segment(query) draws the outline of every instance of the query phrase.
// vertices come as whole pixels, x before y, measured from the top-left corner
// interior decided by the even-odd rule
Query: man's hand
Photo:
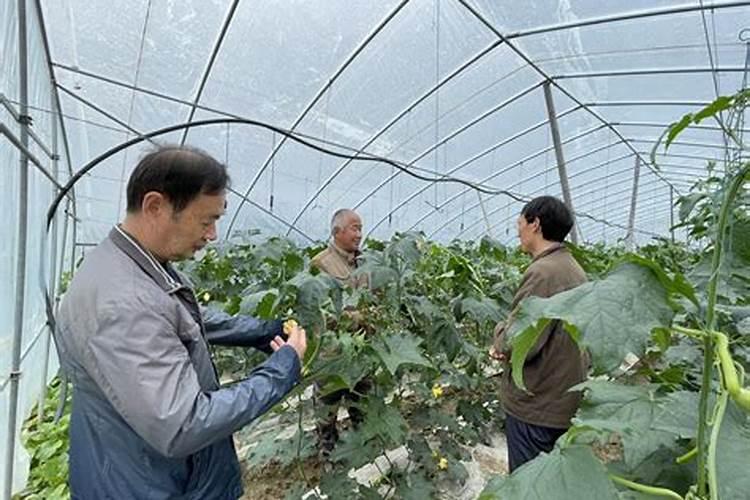
[[[286,341],[281,337],[277,336],[271,341],[270,345],[273,351],[277,351],[282,347],[287,344],[294,348],[301,362],[304,358],[304,356],[307,346],[305,330],[298,325],[293,319],[284,324],[284,330],[288,337]]]

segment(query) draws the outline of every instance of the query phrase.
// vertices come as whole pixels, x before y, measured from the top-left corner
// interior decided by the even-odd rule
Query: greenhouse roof
[[[363,215],[366,233],[383,239],[395,231],[420,230],[436,240],[474,239],[487,233],[503,241],[513,240],[515,219],[523,200],[544,193],[563,196],[550,119],[553,108],[573,207],[577,214],[579,239],[612,241],[625,237],[630,220],[635,172],[640,171],[632,227],[639,242],[668,233],[673,221],[673,201],[706,174],[708,163],[725,159],[723,134],[717,123],[708,121],[687,131],[666,152],[660,147],[654,166],[650,153],[668,125],[722,95],[734,93],[746,83],[748,2],[533,1],[522,4],[487,0],[329,1],[246,2],[222,0],[80,2],[53,0],[42,2],[43,21],[63,119],[70,173],[118,144],[163,127],[220,118],[236,119],[158,135],[153,141],[188,144],[205,149],[227,164],[233,181],[222,237],[250,227],[307,240],[325,240],[331,213],[339,207],[354,207]],[[124,212],[124,183],[149,141],[142,141],[111,156],[82,177],[75,187],[79,244],[97,243]],[[32,116],[52,108],[50,95],[29,96]],[[12,72],[4,76],[3,92],[10,106],[18,102]],[[392,162],[350,160],[339,156],[384,157]],[[336,153],[334,157],[290,138],[287,134]],[[237,122],[237,118],[261,122],[269,127]]]

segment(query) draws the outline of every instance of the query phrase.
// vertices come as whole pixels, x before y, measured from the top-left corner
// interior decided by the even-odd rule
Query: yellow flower
[[[437,399],[443,395],[443,389],[439,384],[435,384],[432,388],[432,391],[433,397]]]
[[[441,470],[446,470],[448,467],[448,461],[445,457],[441,457],[438,463],[438,468]]]
[[[294,319],[290,319],[286,321],[285,321],[283,325],[283,330],[286,335],[290,335],[293,330],[298,326],[298,324]]]
[[[202,297],[204,302],[209,302],[211,298],[211,296],[209,292],[205,292]]]

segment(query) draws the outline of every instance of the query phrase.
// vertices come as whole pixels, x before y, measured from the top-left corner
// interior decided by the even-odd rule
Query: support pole
[[[578,234],[580,229],[576,223],[575,212],[570,191],[566,168],[564,159],[558,125],[551,88],[551,83],[549,80],[544,82],[543,86],[545,99],[549,118],[550,127],[554,148],[564,202],[573,214],[574,226],[570,234],[571,242],[578,245]]]
[[[626,244],[631,251],[635,246],[634,229],[637,204],[638,189],[639,185],[641,161],[639,156],[636,155],[635,160],[632,194],[631,197],[630,210],[626,235]]]
[[[57,274],[58,230],[58,216],[53,219],[51,226],[51,235],[49,249],[49,274],[47,283],[41,283],[42,288],[46,288],[46,298],[49,302],[48,306],[55,315],[55,305]],[[55,326],[48,321],[48,328],[43,337],[43,349],[44,355],[41,373],[41,378],[37,412],[39,423],[44,419],[44,405],[47,389],[47,379],[51,346],[51,338],[54,333],[51,329]],[[58,122],[59,116],[54,111],[52,122],[52,174],[56,181],[59,177],[58,134]],[[54,102],[54,84],[51,88],[52,98],[50,102]],[[53,186],[53,195],[58,194]],[[47,236],[43,228],[43,239]]]
[[[14,458],[20,375],[21,347],[23,335],[23,320],[25,291],[28,203],[28,171],[29,163],[26,154],[20,152],[19,192],[17,258],[15,281],[15,295],[14,328],[12,343],[9,396],[9,405],[6,450],[5,456],[4,487],[3,498],[7,500],[11,498],[13,484]],[[20,135],[21,143],[27,150],[29,145],[28,127],[30,119],[28,113],[28,81],[26,0],[18,0],[18,33],[19,79]]]

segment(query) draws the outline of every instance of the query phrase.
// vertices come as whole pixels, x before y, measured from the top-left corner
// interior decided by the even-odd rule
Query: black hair
[[[573,217],[568,207],[560,200],[552,196],[540,196],[529,201],[522,209],[521,215],[524,216],[527,222],[532,223],[535,219],[539,219],[542,235],[545,240],[551,241],[562,242],[571,230],[574,224]]]
[[[175,212],[179,212],[201,194],[217,195],[229,186],[230,180],[226,167],[201,149],[185,146],[162,146],[145,155],[136,166],[129,179],[127,187],[127,213],[135,213],[140,211],[144,196],[149,192],[154,191],[161,193],[169,200]]]

